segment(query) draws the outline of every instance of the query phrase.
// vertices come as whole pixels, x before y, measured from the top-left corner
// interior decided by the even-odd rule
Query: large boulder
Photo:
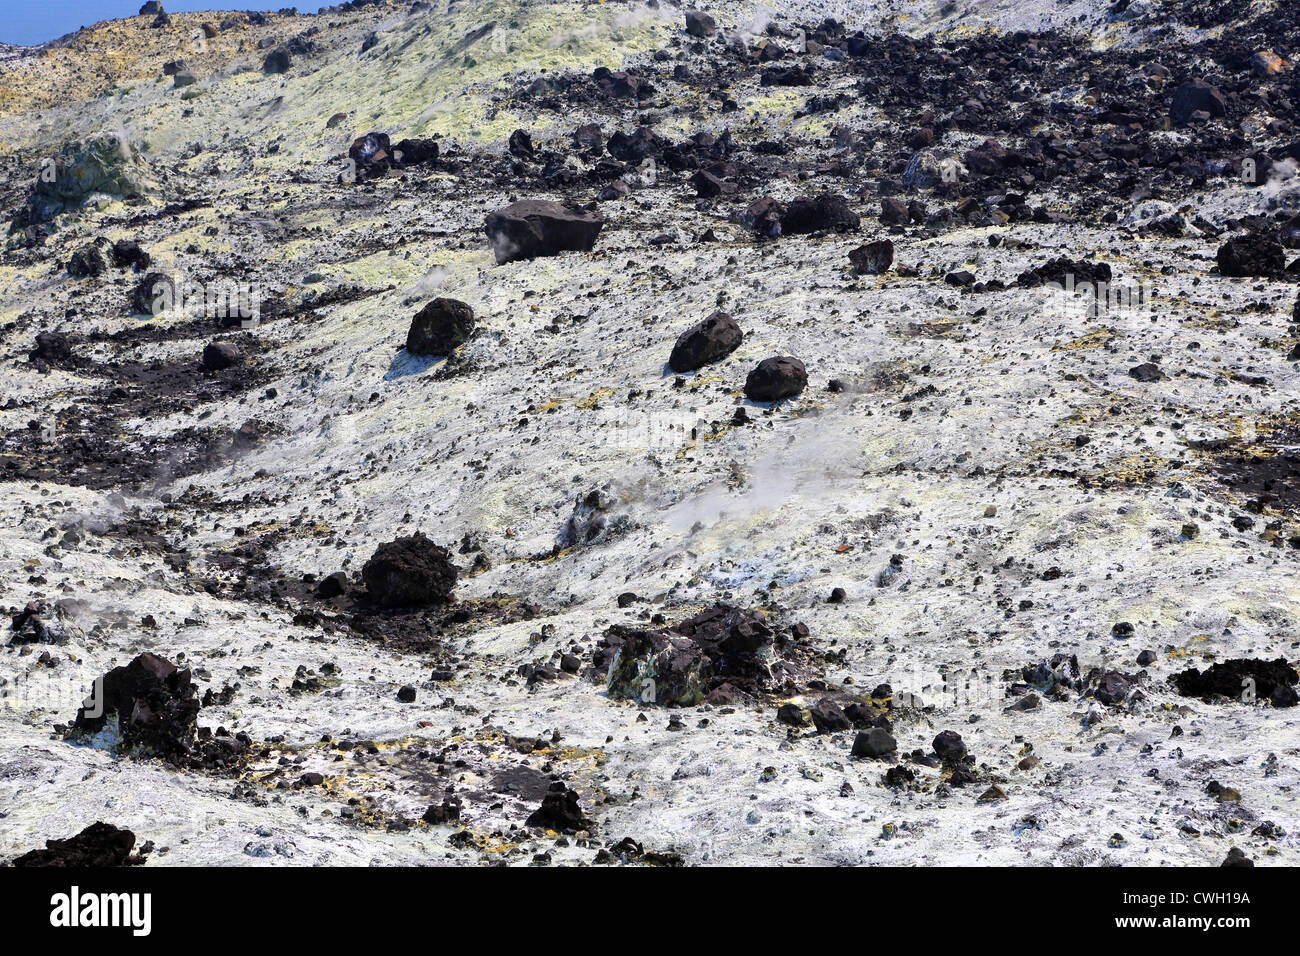
[[[1279,242],[1261,234],[1252,233],[1242,236],[1231,238],[1219,248],[1216,257],[1220,274],[1231,277],[1269,277],[1281,274],[1285,268],[1285,249]]]
[[[291,65],[291,58],[289,52],[282,46],[271,51],[265,58],[263,64],[263,72],[269,75],[286,73]]]
[[[383,176],[395,165],[393,151],[388,135],[381,132],[370,132],[355,139],[349,148],[349,159],[353,166],[356,182]]]
[[[564,832],[574,832],[590,829],[593,823],[585,817],[580,807],[578,794],[569,788],[561,781],[554,781],[544,796],[540,807],[526,819],[526,826]]]
[[[610,136],[606,144],[606,148],[610,155],[621,162],[635,164],[639,164],[645,160],[663,151],[669,144],[648,128],[643,126],[636,129],[629,135],[618,129]]]
[[[717,27],[714,18],[705,12],[694,10],[688,10],[685,14],[685,30],[689,35],[699,38],[707,38],[716,33]]]
[[[617,636],[622,640],[608,671],[606,686],[610,697],[633,700],[646,704],[692,706],[700,704],[708,692],[713,671],[713,663],[700,645],[686,637],[665,632],[628,629]]]
[[[140,271],[148,267],[151,263],[151,256],[135,240],[122,239],[115,241],[110,250],[110,258],[113,265],[118,268],[130,268],[134,271]]]
[[[764,196],[750,204],[738,217],[740,222],[760,236],[772,237],[781,236],[785,205],[771,196]]]
[[[180,303],[180,291],[171,277],[163,273],[155,272],[146,275],[135,287],[132,294],[131,307],[133,314],[147,314],[156,315],[169,310]]]
[[[242,360],[242,354],[238,346],[230,342],[214,342],[205,345],[201,355],[201,367],[206,371],[219,371],[231,368],[239,364]]]
[[[415,355],[448,355],[460,344],[469,338],[475,326],[474,312],[469,305],[458,300],[439,297],[431,301],[416,314],[411,323],[406,341],[406,352]]]
[[[400,141],[392,146],[394,164],[400,167],[404,167],[418,165],[436,160],[439,155],[439,145],[437,140],[430,138],[408,138]]]
[[[891,240],[885,239],[871,242],[851,250],[849,256],[853,273],[861,275],[877,275],[888,271],[893,261],[893,244]]]
[[[75,278],[98,277],[106,270],[107,264],[98,244],[93,242],[87,244],[74,252],[70,257],[66,267],[69,274]]]
[[[92,867],[96,868],[120,866],[139,861],[129,857],[137,839],[132,831],[101,822],[97,822],[88,826],[79,833],[67,839],[48,839],[44,849],[32,850],[14,859],[10,865],[16,867]]]
[[[788,204],[781,219],[781,233],[788,235],[805,234],[822,231],[856,231],[859,226],[859,216],[849,208],[846,198],[836,194],[824,193],[815,197],[798,197]]]
[[[393,608],[416,607],[445,603],[451,600],[458,569],[452,562],[450,552],[436,545],[421,532],[380,545],[362,569],[362,578],[371,598],[380,605]]]
[[[603,217],[597,212],[546,200],[521,200],[487,216],[485,228],[498,264],[558,254],[567,251],[591,251],[603,225]]]
[[[695,370],[724,358],[736,349],[743,341],[743,332],[736,321],[727,313],[719,311],[684,331],[678,338],[670,355],[668,364],[674,372],[681,373]]]
[[[799,359],[789,356],[775,356],[762,361],[748,374],[744,388],[744,394],[753,402],[771,402],[796,395],[803,391],[808,381],[805,366]]]
[[[37,334],[35,341],[35,346],[29,353],[29,359],[33,364],[42,363],[49,366],[65,364],[71,362],[73,358],[73,353],[70,341],[66,334],[55,332],[42,332]]]
[[[188,669],[182,670],[163,657],[145,652],[126,665],[113,668],[97,681],[94,690],[75,716],[74,731],[84,734],[96,734],[115,725],[121,745],[129,749],[140,748],[165,754],[186,753],[193,743],[200,703]]]
[[[1171,120],[1177,125],[1183,125],[1190,121],[1196,112],[1203,112],[1212,117],[1220,117],[1226,115],[1226,101],[1221,91],[1216,87],[1198,78],[1178,87],[1174,92],[1170,113]]]

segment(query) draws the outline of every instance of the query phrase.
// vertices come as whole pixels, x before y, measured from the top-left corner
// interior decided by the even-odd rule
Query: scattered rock
[[[885,239],[871,242],[851,250],[849,256],[853,273],[863,275],[873,275],[882,274],[888,271],[893,261],[894,250],[892,240]]]
[[[947,763],[958,763],[967,755],[967,747],[960,734],[951,730],[944,730],[934,738],[932,745],[935,752],[941,760]]]
[[[1198,77],[1178,87],[1174,92],[1170,112],[1171,119],[1175,125],[1184,125],[1193,119],[1196,113],[1201,112],[1210,117],[1221,117],[1226,115],[1226,99],[1218,88],[1207,83]]]
[[[242,361],[242,355],[238,347],[232,343],[226,342],[214,342],[205,346],[201,359],[202,368],[207,371],[219,371],[234,367]]]
[[[713,35],[717,29],[715,20],[709,14],[696,10],[688,10],[685,14],[685,30],[689,35],[699,38],[707,38]]]

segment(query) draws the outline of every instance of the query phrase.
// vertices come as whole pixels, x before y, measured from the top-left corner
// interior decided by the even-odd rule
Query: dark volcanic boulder
[[[705,170],[697,170],[690,178],[690,183],[696,190],[697,196],[701,198],[711,198],[724,193],[733,193],[737,190],[735,184],[726,182],[714,174]]]
[[[486,217],[485,228],[498,264],[558,254],[567,251],[591,251],[604,223],[600,213],[545,200],[520,200]]]
[[[385,607],[415,607],[445,603],[451,599],[458,570],[451,560],[450,552],[436,545],[421,533],[410,535],[380,545],[362,569],[362,579],[372,600]]]
[[[413,318],[406,341],[406,352],[415,355],[448,355],[460,344],[468,339],[475,326],[474,313],[469,305],[458,300],[439,297],[428,303]]]
[[[590,829],[591,823],[584,815],[579,805],[577,793],[566,786],[563,782],[558,781],[551,784],[550,790],[544,795],[541,806],[529,816],[526,822],[526,826],[561,831],[576,831]]]
[[[1178,87],[1174,93],[1169,116],[1175,125],[1183,125],[1191,119],[1194,112],[1201,111],[1212,117],[1224,116],[1226,112],[1226,101],[1220,90],[1198,78]]]
[[[507,147],[509,152],[516,157],[527,160],[535,159],[535,153],[531,135],[523,129],[517,129],[509,136]]]
[[[133,314],[158,314],[172,308],[177,302],[178,293],[175,285],[170,277],[162,273],[148,273],[137,285],[133,291],[131,306]]]
[[[1171,680],[1181,695],[1206,699],[1219,696],[1250,702],[1254,700],[1267,699],[1276,707],[1296,706],[1297,700],[1296,684],[1300,681],[1300,673],[1282,657],[1272,661],[1253,659],[1233,659],[1213,664],[1203,672],[1191,667],[1173,676]]]
[[[891,266],[893,258],[893,244],[891,240],[885,239],[865,244],[854,249],[849,252],[849,257],[854,273],[862,275],[874,275],[886,272]]]
[[[43,363],[47,365],[58,365],[70,362],[74,357],[69,339],[65,334],[53,332],[41,332],[36,337],[35,347],[29,352],[29,360],[33,363]]]
[[[242,356],[240,350],[235,344],[228,342],[216,342],[205,345],[201,358],[201,365],[204,370],[211,371],[218,371],[230,368],[240,363]]]
[[[110,250],[110,259],[115,268],[130,268],[134,271],[140,271],[148,267],[152,261],[150,256],[136,241],[123,239],[115,242]]]
[[[946,730],[937,734],[932,743],[935,753],[945,762],[958,762],[967,755],[967,746],[960,735],[956,731]]]
[[[96,277],[102,274],[108,266],[97,244],[90,243],[76,251],[70,256],[67,265],[67,270],[70,275],[77,278],[90,277]]]
[[[888,731],[878,727],[874,727],[866,731],[857,732],[851,752],[852,757],[882,757],[894,752],[897,748],[896,740]]]
[[[437,140],[430,138],[406,138],[393,145],[392,150],[394,164],[400,167],[405,167],[423,164],[436,160],[439,155],[439,145]]]
[[[822,699],[815,704],[810,711],[812,719],[818,733],[825,734],[850,731],[852,724],[842,708],[832,700]]]
[[[689,35],[699,38],[706,38],[711,36],[717,31],[716,22],[709,14],[695,10],[688,10],[685,14],[685,29]]]
[[[182,670],[166,659],[151,653],[143,653],[126,665],[114,668],[97,681],[91,695],[78,711],[74,723],[75,731],[87,734],[99,733],[115,721],[122,745],[128,748],[138,747],[165,754],[174,754],[187,752],[194,740],[200,703],[188,669]]]
[[[642,100],[654,95],[655,89],[653,84],[633,71],[611,71],[603,66],[593,71],[592,78],[597,89],[604,95],[619,98],[631,98]]]
[[[593,123],[589,123],[577,128],[572,135],[572,144],[575,149],[582,150],[603,150],[603,135],[600,125]]]
[[[695,370],[726,357],[740,345],[743,339],[743,332],[733,318],[725,312],[718,311],[685,331],[680,335],[670,355],[669,366],[674,372],[681,373]]]
[[[739,217],[740,222],[761,236],[774,237],[781,235],[785,206],[773,197],[767,196],[754,201]]]
[[[291,60],[289,52],[282,47],[271,51],[264,59],[263,72],[267,74],[281,74],[287,72],[290,66]]]
[[[713,663],[698,644],[685,637],[665,632],[628,629],[620,629],[616,635],[620,643],[608,670],[606,684],[609,695],[614,698],[635,700],[645,704],[695,706],[702,702],[709,689],[709,682],[713,674]]]
[[[74,836],[63,840],[47,839],[45,848],[32,850],[14,859],[11,865],[17,867],[109,867],[128,865],[134,861],[129,858],[136,839],[133,832],[102,822],[95,822]]]
[[[849,207],[846,199],[841,195],[825,193],[812,198],[798,197],[789,203],[781,220],[781,232],[788,235],[805,234],[827,230],[840,232],[857,230],[860,218]]]
[[[1111,671],[1102,674],[1098,677],[1092,691],[1094,698],[1107,705],[1116,705],[1122,703],[1127,697],[1132,685],[1125,676],[1115,671]]]
[[[636,164],[662,151],[668,144],[647,127],[638,127],[633,133],[627,134],[618,129],[608,139],[606,147],[610,155],[621,162]]]
[[[744,394],[753,402],[770,402],[799,394],[806,387],[808,379],[804,364],[796,358],[789,356],[775,356],[762,361],[749,374],[744,385]]]
[[[1231,277],[1266,277],[1280,275],[1285,270],[1285,250],[1281,244],[1261,234],[1252,233],[1230,239],[1219,248],[1216,257],[1220,274]]]
[[[382,177],[395,165],[393,151],[387,134],[380,132],[370,132],[354,140],[349,149],[349,158],[354,167],[356,182]]]

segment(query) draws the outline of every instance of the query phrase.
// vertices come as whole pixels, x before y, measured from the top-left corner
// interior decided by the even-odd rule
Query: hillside
[[[39,49],[0,57],[0,203],[9,233],[0,266],[0,600],[14,624],[0,658],[0,860],[103,821],[133,831],[149,865],[469,863],[1219,864],[1235,846],[1258,865],[1299,862],[1295,693],[1300,554],[1298,196],[1300,11],[1286,3],[802,2],[672,4],[437,0],[345,6],[315,14],[152,14],[99,23]],[[529,235],[484,229],[489,215],[524,199],[564,203],[549,254],[528,258]],[[391,584],[423,561],[455,563],[454,597],[398,601]],[[109,724],[74,723],[93,682],[145,654],[162,658],[108,680]],[[709,360],[688,371],[672,355],[681,334],[720,310],[735,320],[693,343]],[[452,349],[410,350],[417,314],[456,332]],[[379,570],[376,549],[421,534],[446,555],[409,541]],[[764,382],[760,361],[793,357]],[[159,279],[180,291],[155,309]]]

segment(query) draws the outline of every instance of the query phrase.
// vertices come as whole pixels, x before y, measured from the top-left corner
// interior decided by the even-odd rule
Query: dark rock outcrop
[[[130,855],[137,839],[132,831],[97,821],[70,838],[46,840],[45,848],[28,851],[12,861],[13,867],[87,867],[98,868],[122,866],[141,862]]]
[[[1174,675],[1171,680],[1181,695],[1205,699],[1224,697],[1249,702],[1266,699],[1277,707],[1291,707],[1297,704],[1296,684],[1300,681],[1300,673],[1282,657],[1272,661],[1253,659],[1234,659],[1218,662],[1203,671],[1191,668]]]

